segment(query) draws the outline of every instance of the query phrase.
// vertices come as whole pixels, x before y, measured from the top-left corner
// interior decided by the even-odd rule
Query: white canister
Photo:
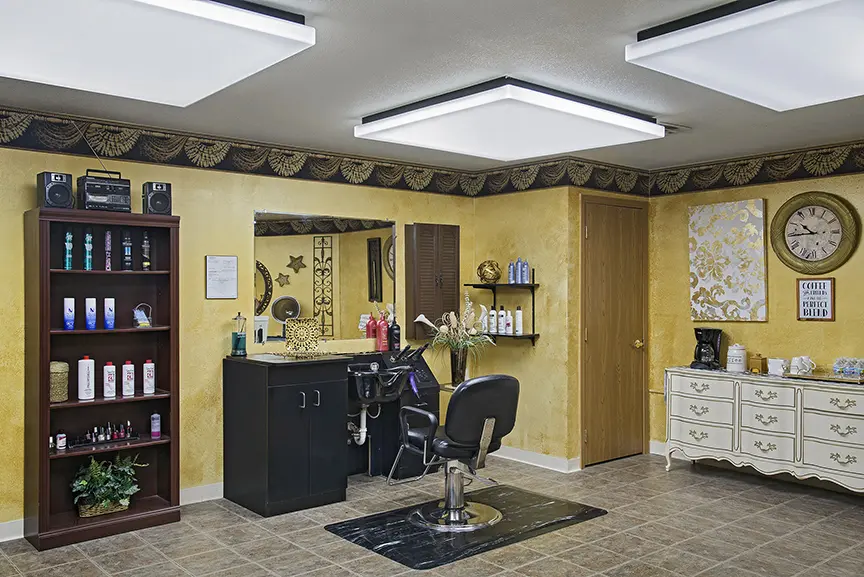
[[[732,372],[746,372],[746,350],[744,346],[739,344],[734,344],[728,347],[726,370]]]
[[[80,401],[93,400],[95,396],[95,362],[86,355],[78,363],[78,398]]]
[[[135,390],[135,383],[134,366],[128,359],[122,368],[122,395],[125,397],[134,396]]]

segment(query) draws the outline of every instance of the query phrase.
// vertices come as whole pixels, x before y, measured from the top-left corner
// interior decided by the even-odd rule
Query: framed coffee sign
[[[798,320],[807,321],[835,321],[835,303],[834,278],[797,278],[797,287]]]

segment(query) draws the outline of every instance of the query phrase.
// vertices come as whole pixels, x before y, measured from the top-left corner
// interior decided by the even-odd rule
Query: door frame
[[[645,344],[642,365],[643,389],[642,393],[643,415],[643,455],[650,452],[649,394],[648,387],[648,299],[649,253],[648,248],[649,228],[649,200],[634,199],[604,194],[596,194],[580,193],[580,229],[579,233],[580,247],[580,320],[579,325],[580,353],[579,357],[580,439],[580,468],[585,468],[584,459],[587,449],[585,439],[585,388],[584,321],[587,309],[586,294],[586,278],[583,265],[586,261],[587,247],[585,240],[586,214],[588,205],[600,205],[639,209],[644,211],[645,230],[643,266],[644,274],[643,292],[644,306],[642,322],[643,340]]]

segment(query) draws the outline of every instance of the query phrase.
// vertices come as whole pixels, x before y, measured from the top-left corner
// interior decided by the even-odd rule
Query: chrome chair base
[[[455,509],[446,509],[444,501],[427,504],[416,509],[409,514],[408,520],[413,525],[441,532],[470,532],[490,527],[501,521],[504,515],[498,510],[485,504],[473,502],[465,502],[464,507]]]

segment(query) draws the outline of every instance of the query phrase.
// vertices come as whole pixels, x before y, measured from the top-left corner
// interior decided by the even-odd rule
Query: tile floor
[[[429,571],[413,571],[325,532],[323,525],[428,500],[442,489],[440,476],[400,487],[387,487],[382,478],[352,477],[347,502],[265,519],[224,500],[185,506],[179,523],[39,553],[23,540],[0,543],[0,576],[85,577],[111,575],[161,577],[199,576],[230,577],[298,576],[311,577],[378,577],[415,574],[433,577],[674,577],[861,577],[864,573],[864,499],[781,482],[768,478],[676,461],[668,474],[662,458],[646,455],[600,465],[568,475],[492,457],[485,473],[503,483],[608,509],[608,515]]]

